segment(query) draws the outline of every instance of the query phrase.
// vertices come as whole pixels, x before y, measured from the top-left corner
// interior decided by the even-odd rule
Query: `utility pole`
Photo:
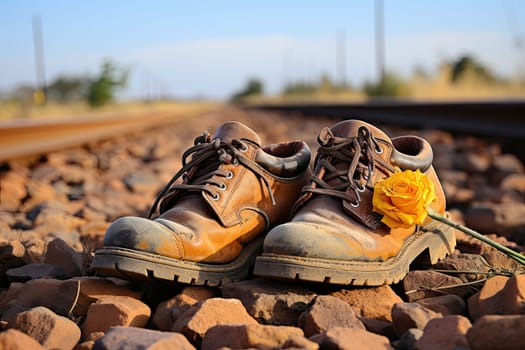
[[[375,32],[376,60],[378,75],[380,90],[381,94],[383,94],[384,83],[385,77],[385,53],[384,30],[384,4],[383,0],[375,0]]]
[[[42,27],[40,16],[36,15],[32,18],[33,39],[35,66],[36,82],[34,98],[35,102],[39,104],[45,104],[47,97],[47,86],[45,65],[44,48],[43,38]]]
[[[336,36],[336,61],[337,77],[342,87],[346,86],[346,34],[344,30],[338,30]]]

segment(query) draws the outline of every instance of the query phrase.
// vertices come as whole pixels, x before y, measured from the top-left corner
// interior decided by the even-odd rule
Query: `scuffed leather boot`
[[[315,170],[311,183],[304,188],[301,196],[294,207],[295,214],[290,222],[277,226],[269,232],[265,239],[262,255],[256,259],[254,274],[263,277],[300,280],[349,285],[377,285],[394,283],[405,277],[411,263],[421,254],[421,260],[427,252],[428,263],[434,263],[453,251],[455,244],[455,235],[450,227],[427,219],[422,226],[392,229],[381,223],[381,215],[372,211],[372,197],[375,183],[399,170],[419,170],[427,175],[434,185],[437,199],[429,206],[440,214],[445,212],[445,196],[432,165],[433,154],[428,142],[416,136],[405,136],[391,139],[383,132],[374,126],[358,120],[341,121],[320,133],[318,140],[320,144],[315,164]]]
[[[229,122],[220,126],[213,137],[206,133],[195,140],[195,144],[183,154],[183,167],[166,186],[153,205],[150,216],[157,211],[158,205],[160,215],[153,219],[136,217],[123,217],[112,223],[105,234],[104,248],[95,253],[93,267],[100,273],[135,279],[156,279],[202,285],[217,285],[246,278],[253,264],[256,255],[260,254],[265,233],[272,227],[288,219],[292,205],[311,176],[309,165],[311,154],[306,143],[298,141],[261,147],[259,138],[253,130],[238,122]]]

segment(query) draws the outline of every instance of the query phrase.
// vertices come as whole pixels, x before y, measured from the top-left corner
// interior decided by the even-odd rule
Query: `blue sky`
[[[161,92],[184,98],[200,96],[223,98],[242,87],[249,77],[261,78],[270,93],[276,93],[286,82],[317,79],[322,73],[336,76],[336,32],[344,32],[346,39],[346,80],[356,86],[377,77],[374,46],[374,0],[241,1],[237,0],[195,1],[127,1],[3,0],[0,4],[0,91],[5,91],[19,84],[35,84],[35,72],[31,21],[34,15],[40,16],[43,28],[47,80],[51,81],[61,74],[95,74],[105,57],[131,69],[130,85],[121,95],[125,99],[145,97]],[[525,32],[525,0],[385,0],[386,68],[408,75],[416,65],[433,71],[439,62],[466,53],[472,54],[501,74],[511,76],[525,71],[525,48],[517,49],[513,38]]]

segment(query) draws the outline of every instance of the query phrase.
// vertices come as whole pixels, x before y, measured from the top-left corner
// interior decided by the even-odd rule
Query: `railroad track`
[[[384,100],[375,102],[354,104],[316,104],[312,103],[292,104],[257,104],[243,105],[242,108],[271,111],[285,114],[299,112],[306,116],[328,116],[340,119],[357,118],[372,122],[424,129],[439,129],[480,136],[496,137],[503,146],[525,160],[525,100],[474,102],[413,102]],[[108,138],[134,130],[140,130],[175,121],[175,112],[144,112],[142,113],[110,114],[102,116],[88,116],[63,119],[19,120],[0,123],[0,162],[8,160],[47,152],[104,138]]]
[[[12,159],[43,153],[89,142],[112,137],[135,130],[141,130],[155,126],[159,126],[174,121],[175,116],[173,112],[150,112],[142,113],[110,114],[101,116],[91,116],[57,119],[17,120],[0,123],[0,162]]]
[[[366,103],[340,104],[301,103],[297,104],[290,103],[278,104],[252,104],[242,106],[245,108],[281,112],[298,112],[308,116],[329,116],[343,119],[358,118],[374,123],[382,123],[424,129],[438,129],[475,135],[500,137],[520,139],[525,143],[525,100],[511,100],[460,102],[413,102],[393,100],[379,100]]]

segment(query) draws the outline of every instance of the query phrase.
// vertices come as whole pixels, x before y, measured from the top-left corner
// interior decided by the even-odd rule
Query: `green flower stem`
[[[427,210],[429,216],[434,219],[445,224],[463,232],[479,240],[480,240],[501,251],[507,255],[511,258],[519,262],[520,264],[525,265],[525,256],[513,250],[498,243],[475,231],[469,228],[449,220],[440,214],[436,212],[429,207]]]

